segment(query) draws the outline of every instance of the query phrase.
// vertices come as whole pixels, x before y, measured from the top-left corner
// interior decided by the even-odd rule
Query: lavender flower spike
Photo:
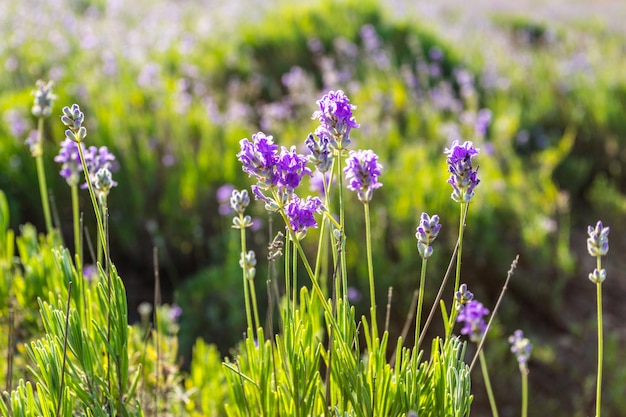
[[[483,304],[476,300],[472,300],[464,306],[464,308],[459,313],[457,317],[457,322],[461,322],[465,324],[461,330],[461,334],[468,335],[471,341],[476,343],[480,341],[486,329],[486,324],[483,317],[489,314],[489,310],[484,307]]]
[[[274,144],[272,136],[266,136],[262,131],[252,135],[252,143],[247,139],[242,139],[240,142],[241,151],[236,155],[242,164],[242,168],[248,175],[257,179],[257,185],[265,190],[270,188],[277,183],[276,170],[276,164],[278,160],[277,150],[278,146]]]
[[[439,216],[435,215],[431,217],[426,213],[422,213],[419,226],[417,228],[416,237],[418,241],[417,246],[420,256],[424,259],[428,258],[433,254],[433,249],[430,245],[436,238],[441,228],[441,224],[439,224]]]
[[[474,197],[474,188],[478,185],[480,181],[477,177],[477,171],[472,164],[472,159],[479,153],[479,149],[475,148],[471,141],[465,141],[462,146],[459,141],[455,140],[450,149],[445,149],[444,153],[448,156],[447,161],[449,166],[448,171],[452,174],[447,182],[451,184],[453,188],[452,199],[460,203],[468,203]]]
[[[42,118],[46,117],[50,115],[52,110],[52,105],[54,101],[57,97],[52,91],[53,81],[45,82],[39,79],[36,84],[37,88],[33,93],[34,97],[34,103],[31,111],[34,116],[38,118]]]
[[[602,221],[598,221],[595,227],[588,226],[588,231],[587,248],[589,253],[592,257],[596,257],[605,256],[608,252],[609,247],[608,236],[610,229],[609,227],[603,227]]]
[[[511,352],[515,354],[521,372],[526,373],[528,372],[527,363],[531,353],[533,347],[527,338],[524,337],[523,331],[518,329],[507,339],[511,345]]]
[[[360,150],[358,151],[350,151],[347,161],[347,165],[344,169],[347,181],[347,188],[357,192],[358,199],[364,204],[371,201],[373,190],[382,187],[382,183],[378,182],[378,177],[381,175],[382,165],[378,163],[378,157],[372,150]]]
[[[285,207],[285,212],[288,218],[291,227],[297,235],[298,239],[302,239],[306,234],[309,228],[317,228],[317,221],[315,220],[314,213],[321,213],[324,207],[321,201],[318,197],[307,197],[306,200],[301,199],[294,195],[289,204]]]
[[[350,104],[348,98],[342,90],[330,91],[319,100],[317,102],[319,109],[313,113],[312,119],[319,119],[322,128],[328,131],[331,137],[331,145],[338,149],[342,149],[346,147],[350,144],[350,133],[351,129],[359,127],[354,118],[352,112],[356,107]]]
[[[306,165],[307,161],[306,157],[297,153],[295,146],[290,149],[283,147],[276,163],[276,168],[277,184],[289,194],[299,185],[305,175],[311,176],[312,172]]]
[[[77,185],[80,179],[80,173],[83,170],[78,146],[84,147],[82,143],[77,143],[67,138],[59,144],[61,145],[58,155],[54,157],[54,161],[62,164],[60,174],[70,186]]]
[[[329,150],[330,140],[329,135],[325,129],[319,126],[314,133],[310,133],[305,142],[306,145],[310,152],[309,159],[321,173],[325,173],[331,169],[333,158],[330,148]]]

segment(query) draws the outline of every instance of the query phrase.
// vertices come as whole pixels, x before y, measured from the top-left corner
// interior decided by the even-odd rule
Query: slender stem
[[[242,250],[240,258],[241,262],[243,283],[245,308],[246,312],[247,326],[248,329],[253,329],[250,302],[249,287],[247,275],[247,267],[245,259],[247,253],[246,246],[246,239],[245,228],[242,226],[240,226],[241,246],[241,250]],[[239,215],[241,221],[240,224],[243,225],[243,214]]]
[[[528,370],[526,369],[521,372],[521,378],[522,396],[521,413],[521,417],[527,417],[528,403]]]
[[[104,253],[107,254],[106,246],[105,231],[100,210],[91,181],[90,176],[85,160],[83,151],[82,147],[79,142],[77,147],[79,152],[85,178],[94,210],[96,218],[99,234],[98,232],[99,239],[104,249]]]
[[[461,265],[463,242],[464,227],[467,213],[468,203],[460,203],[460,207],[459,238],[459,244],[458,248],[456,265],[455,284],[453,294],[455,294],[458,290],[460,285]],[[451,308],[449,316],[449,320],[445,327],[446,339],[451,335],[452,329],[454,325],[458,312],[456,309],[454,299],[451,304]]]
[[[481,369],[489,401],[492,414],[493,417],[498,417],[498,413],[489,376],[488,374],[487,363],[486,359],[484,355],[484,351],[480,350],[479,354]],[[523,413],[521,417],[526,417]]]
[[[466,208],[468,203],[460,203],[460,213],[459,236],[459,246],[457,254],[456,273],[454,291],[455,294],[458,290],[460,283],[461,267],[461,263],[463,243],[463,237],[465,220],[467,211]],[[454,306],[451,307],[454,308]]]
[[[346,241],[345,230],[345,213],[343,197],[343,186],[342,163],[341,155],[343,150],[340,147],[337,151],[337,176],[339,200],[340,229],[344,232],[342,238],[342,245],[345,245]],[[340,259],[341,265],[342,293],[337,293],[337,299],[345,297],[347,303],[347,264],[345,250],[342,250]]]
[[[603,357],[603,323],[602,300],[602,290],[601,283],[599,280],[596,285],[597,287],[597,315],[598,337],[598,362],[597,379],[596,402],[596,417],[600,417],[601,413],[601,395],[602,379]],[[597,267],[598,271],[601,271],[601,257],[597,257]]]
[[[425,283],[426,269],[428,258],[424,258],[422,262],[420,281],[419,289],[419,293],[417,307],[415,331],[415,343],[416,345],[419,338],[421,323],[421,316],[422,312],[424,295],[425,289],[424,290]]]
[[[43,153],[43,125],[44,119],[42,118],[38,118],[37,140],[42,151],[35,157],[41,198],[47,232],[49,234],[52,230],[52,223],[50,210],[50,206],[48,198],[47,185],[42,153]]]
[[[75,248],[75,256],[77,260],[76,265],[79,276],[82,276],[82,256],[81,235],[80,218],[79,209],[78,184],[72,184],[71,187],[72,208],[73,214],[74,242]]]
[[[292,263],[292,313],[294,313],[294,320],[295,318],[295,312],[297,307],[298,291],[298,279],[297,274],[298,254],[296,250],[294,250],[292,256],[293,256]],[[295,241],[293,244],[295,245]]]
[[[372,338],[374,340],[378,339],[378,334],[376,312],[376,304],[374,280],[371,239],[371,232],[369,204],[364,202],[365,221],[366,229],[366,246],[369,282],[369,286],[371,305],[370,311],[371,315]]]

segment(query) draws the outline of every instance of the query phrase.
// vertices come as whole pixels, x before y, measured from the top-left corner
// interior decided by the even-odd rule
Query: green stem
[[[375,293],[374,278],[372,257],[371,234],[369,203],[364,203],[364,207],[366,231],[366,246],[368,269],[369,286],[371,303],[371,313],[372,339],[377,340],[379,335],[378,334],[376,312],[376,304]]]
[[[425,284],[426,268],[428,260],[427,258],[424,258],[422,262],[420,281],[419,290],[418,302],[416,316],[415,339],[415,345],[417,346],[420,334],[421,321],[421,317],[423,305],[424,294],[425,290],[424,288]]]
[[[522,394],[521,417],[527,417],[528,403],[528,370],[526,369],[521,372]]]
[[[50,209],[45,172],[42,153],[43,153],[43,118],[38,118],[37,140],[42,151],[36,157],[36,163],[38,179],[43,210],[47,233],[49,234],[52,230],[52,223]]]
[[[298,261],[298,253],[294,249],[293,253],[292,266],[292,293],[293,291],[292,298],[292,313],[294,313],[294,320],[295,318],[295,312],[297,307],[298,291],[297,265]]]
[[[79,152],[85,178],[94,210],[96,218],[98,230],[99,241],[102,245],[106,257],[107,252],[108,254],[105,234],[105,229],[103,224],[101,212],[100,207],[97,201],[90,178],[90,174],[85,161],[84,154],[82,147],[79,142],[77,147]]]
[[[596,417],[600,417],[601,411],[601,393],[602,379],[603,357],[603,328],[602,295],[601,282],[597,282],[597,315],[598,337],[598,362],[597,379],[596,402]],[[598,271],[601,271],[601,257],[597,257],[597,267]]]
[[[347,303],[347,264],[345,250],[346,237],[345,234],[345,213],[343,197],[343,186],[342,163],[341,155],[343,150],[340,147],[337,151],[337,176],[339,200],[340,229],[344,232],[342,238],[342,244],[345,248],[342,248],[340,260],[341,264],[342,293],[337,293],[337,300],[341,297],[345,297]]]
[[[76,265],[79,276],[81,275],[82,267],[82,257],[81,234],[79,208],[78,185],[76,184],[72,184],[71,187],[72,208],[73,214],[74,242],[75,248],[75,256],[77,260],[77,264]]]
[[[240,226],[241,246],[242,251],[240,256],[242,271],[243,284],[244,294],[244,298],[246,314],[247,324],[247,328],[251,330],[253,329],[250,302],[249,286],[248,281],[246,268],[245,257],[247,253],[246,246],[246,241],[245,228],[242,226]],[[244,224],[243,219],[243,214],[239,215],[241,221],[240,225]]]
[[[492,414],[493,417],[498,417],[498,413],[489,376],[488,373],[486,358],[482,349],[479,353],[479,359],[482,373],[489,401]],[[522,414],[522,417],[525,417],[525,414]]]
[[[454,291],[455,294],[458,290],[460,283],[461,267],[461,263],[463,243],[464,223],[465,223],[467,203],[460,203],[460,212],[459,235],[459,246],[457,254],[456,273]]]

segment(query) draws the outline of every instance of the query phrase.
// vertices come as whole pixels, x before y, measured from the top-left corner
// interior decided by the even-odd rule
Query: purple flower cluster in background
[[[364,203],[371,201],[373,190],[382,187],[382,183],[378,182],[378,177],[381,175],[382,165],[378,163],[378,157],[372,150],[359,150],[357,151],[350,151],[347,161],[347,165],[344,170],[348,184],[347,188],[356,192],[360,201]]]
[[[460,203],[468,203],[474,197],[474,188],[478,185],[480,181],[477,177],[477,169],[473,168],[472,160],[479,153],[479,149],[475,148],[471,141],[465,141],[461,146],[460,142],[455,140],[452,144],[452,148],[446,149],[444,153],[448,156],[447,161],[451,175],[447,182],[451,184],[453,188],[452,199]]]
[[[350,144],[350,133],[351,129],[359,127],[354,118],[352,112],[356,107],[350,104],[350,101],[341,89],[336,91],[330,91],[319,100],[317,102],[319,109],[313,113],[312,119],[319,119],[321,127],[329,133],[332,146],[338,149],[342,149],[346,147]]]
[[[291,200],[287,205],[285,209],[285,213],[289,220],[291,228],[301,237],[305,235],[308,229],[308,228],[317,228],[317,222],[314,216],[314,213],[321,213],[323,208],[321,200],[317,197],[308,197],[305,199],[301,199],[294,195]]]
[[[114,155],[110,152],[106,146],[97,147],[95,146],[91,146],[84,151],[85,162],[93,184],[100,169],[106,169],[112,172],[117,170],[117,166],[115,163],[116,159]],[[81,186],[83,188],[88,188],[86,183]],[[113,186],[118,185],[114,181],[112,185]]]
[[[80,172],[82,172],[82,165],[78,148],[79,144],[71,140],[67,138],[61,142],[59,152],[57,156],[55,156],[54,161],[62,164],[60,174],[64,178],[65,178],[69,186],[77,185],[80,179]],[[84,152],[84,147],[82,143],[79,145],[82,146]]]
[[[533,348],[532,344],[530,343],[528,339],[524,337],[523,331],[518,329],[507,339],[511,345],[511,352],[515,354],[517,360],[519,365],[520,371],[524,372],[528,372],[527,363]]]
[[[465,324],[461,330],[461,334],[469,335],[470,340],[474,342],[479,342],[486,329],[486,324],[483,317],[489,314],[489,310],[483,306],[484,305],[476,300],[469,301],[460,312],[457,317],[457,322],[461,322]]]

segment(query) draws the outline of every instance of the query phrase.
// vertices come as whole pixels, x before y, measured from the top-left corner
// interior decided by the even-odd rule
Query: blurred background
[[[355,117],[361,128],[353,132],[353,148],[371,148],[380,156],[384,169],[372,206],[379,305],[386,305],[387,287],[393,287],[391,336],[399,335],[420,276],[414,231],[422,211],[439,214],[443,227],[428,269],[427,296],[432,302],[451,255],[458,229],[458,205],[451,200],[443,150],[453,139],[472,140],[482,151],[477,160],[481,181],[470,209],[465,238],[462,279],[489,309],[494,306],[512,260],[519,253],[520,261],[485,347],[502,416],[516,415],[519,402],[519,375],[506,338],[520,327],[535,346],[530,366],[531,415],[584,416],[591,414],[595,396],[595,287],[586,279],[595,262],[586,252],[586,228],[601,218],[611,229],[605,292],[605,413],[616,416],[626,413],[624,352],[626,311],[623,251],[626,180],[626,3],[617,0],[585,1],[457,1],[271,1],[73,0],[0,0],[0,187],[9,197],[12,229],[29,222],[44,230],[35,164],[24,142],[37,123],[30,113],[34,86],[37,79],[53,80],[58,98],[45,125],[44,154],[49,187],[67,247],[72,248],[70,190],[53,160],[65,135],[58,117],[63,106],[78,103],[86,116],[87,145],[106,146],[117,156],[116,187],[109,197],[112,256],[125,282],[134,320],[139,303],[153,299],[153,247],[158,248],[164,301],[182,306],[179,332],[181,352],[187,359],[197,336],[217,344],[224,355],[239,339],[244,327],[237,233],[231,229],[227,199],[231,189],[250,186],[235,156],[239,141],[262,129],[282,146],[300,145],[317,124],[311,118],[317,100],[328,90],[343,89],[357,107]],[[356,200],[347,207],[349,265],[354,293],[368,290],[363,247],[362,208]],[[255,224],[249,241],[263,260],[271,231],[281,227],[280,219],[269,220],[260,204],[251,205]],[[481,376],[475,374],[475,415],[483,415],[487,402]],[[265,294],[265,279],[258,279],[258,294]],[[356,307],[365,312],[368,302],[356,299]],[[91,210],[86,192],[80,207]],[[434,336],[442,331],[437,322],[431,328]],[[265,265],[259,265],[258,277],[265,277]],[[315,245],[314,232],[307,243]]]

